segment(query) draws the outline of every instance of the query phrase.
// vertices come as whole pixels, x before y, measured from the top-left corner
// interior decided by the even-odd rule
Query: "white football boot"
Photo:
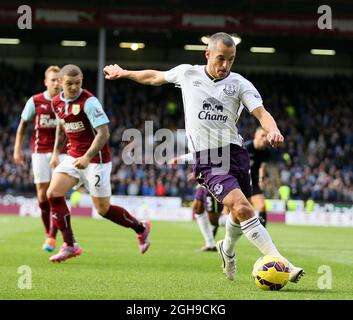
[[[232,256],[231,257],[226,254],[223,249],[223,240],[219,240],[216,245],[218,253],[219,253],[222,259],[223,263],[222,265],[223,271],[226,275],[229,280],[234,280],[236,269],[236,263],[235,254]]]

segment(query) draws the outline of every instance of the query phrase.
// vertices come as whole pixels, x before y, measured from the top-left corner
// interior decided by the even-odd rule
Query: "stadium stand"
[[[353,80],[350,76],[329,76],[317,78],[310,76],[275,73],[241,73],[250,80],[259,89],[265,104],[276,118],[287,142],[273,153],[271,169],[267,184],[266,195],[273,198],[278,198],[277,190],[280,185],[285,184],[290,186],[292,199],[353,203],[353,132],[351,127],[353,95],[349,87]],[[135,128],[145,132],[145,120],[153,121],[154,132],[161,128],[174,130],[184,128],[183,112],[180,92],[172,86],[150,88],[137,85],[127,81],[120,81],[113,83],[107,83],[105,109],[111,121],[111,143],[113,159],[112,182],[113,194],[132,195],[180,196],[187,201],[193,199],[194,185],[186,179],[191,167],[185,164],[172,169],[165,164],[136,164],[129,166],[122,162],[122,151],[128,143],[121,140],[124,129]],[[30,164],[30,150],[28,142],[25,151],[27,161],[25,167],[18,167],[14,165],[12,157],[16,129],[24,103],[33,93],[42,90],[42,76],[45,66],[34,64],[31,70],[16,68],[3,62],[0,66],[0,78],[2,85],[0,89],[0,192],[31,195],[35,192]],[[245,140],[250,140],[257,125],[253,117],[245,116],[239,121],[239,129]],[[85,87],[95,92],[95,71],[85,70]],[[149,139],[154,148],[159,144]]]

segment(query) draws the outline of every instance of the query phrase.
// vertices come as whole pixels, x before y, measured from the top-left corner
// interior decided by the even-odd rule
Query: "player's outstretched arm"
[[[165,80],[164,72],[155,70],[149,70],[133,71],[122,69],[119,65],[115,64],[116,65],[109,65],[104,67],[103,72],[107,80],[116,80],[122,78],[126,78],[132,80],[141,84],[157,86],[167,83],[166,78]]]
[[[16,165],[25,165],[24,156],[22,151],[22,147],[28,123],[22,119],[21,120],[17,129],[13,156]]]
[[[185,154],[178,157],[175,157],[171,159],[168,161],[168,165],[172,166],[172,167],[178,164],[191,163],[193,160],[193,154],[191,153],[187,153],[189,154]]]
[[[259,121],[262,127],[268,132],[267,137],[268,140],[272,147],[276,147],[282,143],[283,143],[284,139],[284,138],[280,132],[275,121],[269,112],[262,106],[253,110],[252,115],[254,115]]]

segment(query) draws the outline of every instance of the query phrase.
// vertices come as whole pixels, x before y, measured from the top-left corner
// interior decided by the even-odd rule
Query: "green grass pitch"
[[[281,252],[294,263],[303,267],[307,273],[298,284],[289,283],[281,291],[273,292],[263,291],[256,287],[251,277],[252,265],[261,254],[244,237],[237,243],[238,271],[234,282],[227,280],[221,271],[221,259],[216,252],[201,253],[196,251],[203,243],[196,222],[152,222],[151,247],[144,256],[139,253],[134,232],[115,225],[108,221],[73,217],[72,222],[77,240],[84,250],[83,255],[60,264],[55,264],[48,261],[50,254],[41,250],[43,235],[41,221],[37,218],[23,218],[7,215],[0,215],[0,299],[167,299],[214,299],[218,300],[229,299],[233,300],[246,299],[294,299],[305,300],[328,299],[353,299],[353,249],[353,228],[298,227],[271,223],[268,227],[274,241]],[[31,267],[32,285],[31,289],[19,289],[18,280],[23,275],[18,273],[18,268],[23,265]],[[319,278],[325,274],[318,272],[321,265],[329,266],[332,273],[332,289],[320,289],[318,283],[327,283]],[[224,229],[220,228],[217,238],[223,237]]]

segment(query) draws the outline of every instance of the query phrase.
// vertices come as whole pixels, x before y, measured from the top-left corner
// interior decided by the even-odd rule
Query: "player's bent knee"
[[[250,206],[242,204],[241,204],[233,207],[237,218],[241,221],[247,220],[254,216],[255,215],[254,211]]]
[[[47,199],[59,197],[65,197],[66,193],[63,194],[62,192],[51,188],[49,188],[46,193]]]
[[[56,192],[53,192],[55,191],[49,188],[46,193],[46,197],[49,199],[52,198],[57,197]]]
[[[109,209],[110,205],[106,206],[108,205],[97,205],[96,207],[97,213],[103,217],[106,215]]]
[[[102,217],[105,217],[106,213],[108,212],[106,210],[105,212],[100,210],[99,212],[97,209],[97,213]]]
[[[39,192],[38,191],[37,196],[39,202],[44,202],[48,200],[47,193],[45,192]]]

